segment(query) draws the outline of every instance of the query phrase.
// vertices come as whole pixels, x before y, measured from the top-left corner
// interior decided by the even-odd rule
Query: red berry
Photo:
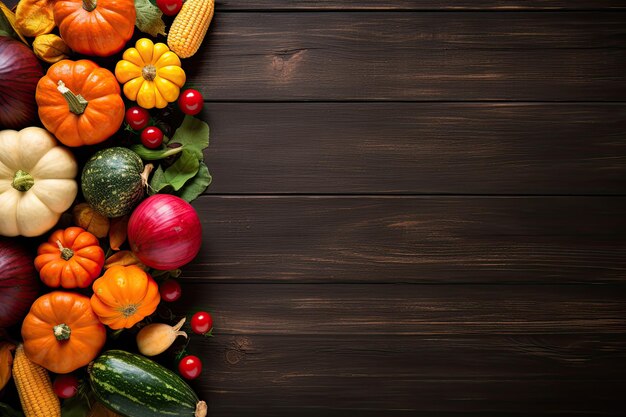
[[[142,131],[140,137],[142,144],[146,147],[150,149],[155,149],[160,147],[162,143],[163,139],[163,132],[159,128],[154,126],[150,126]]]
[[[177,14],[180,10],[182,8],[183,2],[182,0],[156,0],[156,4],[163,13],[168,16],[173,16]]]
[[[196,313],[192,316],[191,323],[191,327],[193,332],[197,334],[204,334],[208,332],[212,329],[213,325],[213,321],[211,316],[209,313],[202,311]]]
[[[178,99],[178,105],[182,112],[188,115],[195,115],[199,113],[202,109],[204,101],[202,96],[200,92],[194,89],[187,89],[181,93]]]
[[[160,294],[162,299],[167,302],[172,302],[177,300],[181,297],[182,293],[181,286],[177,281],[172,279],[168,279],[162,283],[159,288]]]
[[[63,374],[56,377],[53,383],[53,389],[55,393],[58,397],[66,399],[74,396],[78,391],[79,381],[74,375],[70,374]]]
[[[125,117],[126,123],[133,129],[138,131],[144,128],[149,124],[150,116],[147,110],[143,108],[137,106],[133,106],[126,110]]]
[[[194,379],[198,377],[201,373],[202,369],[202,364],[201,360],[197,357],[193,355],[188,355],[183,358],[179,363],[178,368],[180,373],[184,378],[189,379]]]

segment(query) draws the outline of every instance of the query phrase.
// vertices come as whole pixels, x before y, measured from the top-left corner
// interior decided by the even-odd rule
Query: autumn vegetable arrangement
[[[209,126],[199,118],[203,103],[202,93],[189,87],[184,61],[199,51],[215,11],[213,0],[21,0],[13,11],[0,1],[0,231],[0,402],[0,415],[32,417],[108,417],[207,416],[207,405],[187,382],[202,374],[202,359],[189,353],[189,339],[212,335],[213,317],[201,306],[173,313],[182,292],[178,279],[182,268],[198,255],[202,238],[201,222],[191,202],[204,192],[212,180],[203,158],[209,143]]]

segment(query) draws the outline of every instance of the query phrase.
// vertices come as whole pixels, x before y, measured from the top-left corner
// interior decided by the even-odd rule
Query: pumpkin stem
[[[206,417],[207,413],[207,405],[205,401],[199,401],[197,404],[194,416],[197,417]]]
[[[67,261],[73,257],[74,253],[72,249],[63,247],[63,246],[60,240],[57,240],[57,245],[61,253],[61,257],[66,261]]]
[[[69,339],[71,334],[71,330],[69,326],[67,324],[63,323],[61,324],[55,325],[53,328],[53,332],[56,339],[60,341]]]
[[[142,75],[144,79],[148,81],[152,81],[156,78],[157,72],[156,68],[154,65],[150,64],[145,66],[144,66],[142,70]]]
[[[62,80],[59,80],[57,90],[63,95],[67,102],[69,107],[70,112],[79,115],[83,113],[88,105],[88,101],[79,94],[77,95],[72,92],[69,88],[67,88]]]
[[[154,168],[153,164],[146,164],[143,171],[141,175],[142,180],[142,184],[143,188],[148,186],[148,181],[150,174]]]
[[[121,312],[124,316],[125,317],[130,317],[134,315],[137,311],[138,310],[137,306],[133,304],[134,305],[129,305],[122,309]]]
[[[83,7],[86,11],[90,12],[94,10],[96,8],[97,4],[97,0],[83,0]]]
[[[12,187],[17,190],[23,192],[28,191],[34,184],[34,179],[29,173],[22,170],[19,170],[15,172],[12,184]]]

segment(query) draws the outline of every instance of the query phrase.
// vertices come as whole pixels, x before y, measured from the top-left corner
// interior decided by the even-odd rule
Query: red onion
[[[166,194],[156,194],[146,199],[133,211],[128,224],[128,238],[131,249],[140,261],[150,267],[161,270],[170,270],[178,268],[190,262],[198,253],[201,245],[202,233],[200,221],[196,212],[190,204],[178,197]]]
[[[5,328],[11,326],[20,322],[28,311],[32,303],[38,295],[39,283],[38,275],[35,270],[33,262],[34,258],[20,246],[13,241],[6,239],[0,239],[0,328]]]
[[[36,113],[35,92],[38,81],[43,75],[42,67],[33,52],[25,44],[8,37],[0,36],[0,129],[21,129],[32,124]]]

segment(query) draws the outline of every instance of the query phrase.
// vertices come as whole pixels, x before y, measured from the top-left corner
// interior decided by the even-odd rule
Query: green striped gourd
[[[140,355],[120,350],[111,350],[104,353],[91,363],[88,369],[90,384],[98,400],[115,412],[127,417],[205,417],[207,413],[207,407],[205,401],[200,401],[189,385],[173,372],[151,360]]]

